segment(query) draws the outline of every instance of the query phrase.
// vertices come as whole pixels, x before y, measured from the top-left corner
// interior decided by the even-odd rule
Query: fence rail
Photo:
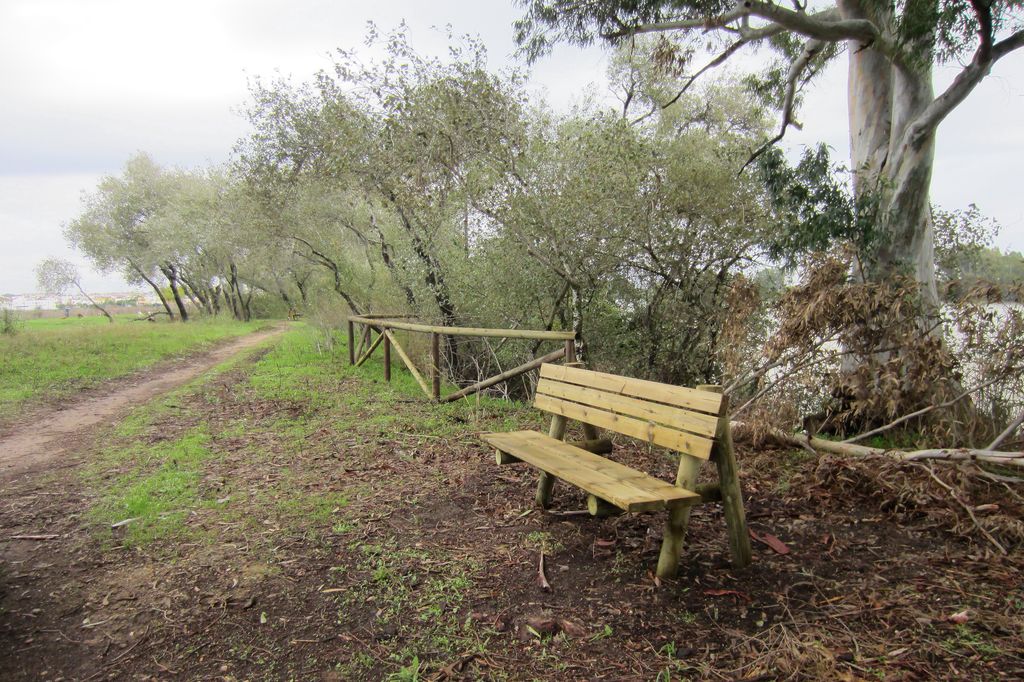
[[[406,315],[359,315],[347,317],[349,360],[350,365],[361,366],[370,358],[378,347],[383,346],[384,376],[386,381],[391,381],[391,354],[392,348],[406,366],[428,398],[438,402],[451,402],[468,396],[537,368],[543,363],[564,360],[567,364],[576,362],[574,332],[562,331],[454,327],[429,325],[401,320],[411,317]],[[441,397],[440,336],[463,336],[522,339],[546,341],[563,341],[563,347],[540,357],[456,391],[447,396]],[[426,378],[394,336],[393,329],[430,334],[430,365]],[[360,346],[356,348],[356,324],[363,327]]]

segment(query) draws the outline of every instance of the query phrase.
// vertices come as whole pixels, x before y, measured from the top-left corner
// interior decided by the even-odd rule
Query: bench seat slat
[[[626,466],[533,431],[484,434],[483,439],[494,447],[599,497],[628,512],[650,511],[698,501],[699,495]]]
[[[541,378],[536,389],[537,393],[564,399],[610,411],[623,415],[635,417],[645,421],[654,421],[674,429],[685,430],[706,437],[714,437],[718,424],[718,417],[649,401],[568,383],[563,383],[547,378]]]
[[[689,454],[701,459],[708,459],[713,445],[713,440],[649,422],[541,394],[535,396],[534,408],[590,424],[647,442]]]
[[[602,390],[707,413],[717,415],[721,406],[722,396],[711,392],[676,386],[661,383],[554,364],[543,364],[539,376]]]

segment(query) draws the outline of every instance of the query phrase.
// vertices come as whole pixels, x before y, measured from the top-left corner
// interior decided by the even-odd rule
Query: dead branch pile
[[[826,455],[819,459],[814,472],[814,482],[829,494],[829,498],[845,502],[856,500],[902,520],[927,519],[955,534],[989,544],[991,548],[1002,554],[1024,547],[1024,498],[1012,483],[1002,480],[1002,476],[981,472],[972,462],[961,462],[954,466],[934,467],[931,462],[911,461],[897,461],[885,456],[850,457]]]
[[[1022,293],[980,283],[937,310],[923,309],[916,283],[898,277],[885,282],[864,282],[851,275],[850,260],[828,255],[808,262],[801,284],[784,290],[773,303],[762,304],[755,286],[737,286],[729,305],[738,313],[722,335],[728,349],[720,355],[727,374],[726,392],[732,396],[733,414],[747,423],[755,439],[770,438],[774,431],[837,434],[849,443],[880,435],[892,445],[916,447],[934,443],[988,449],[1015,447],[1014,435],[1024,404],[1024,308],[1003,303],[1007,296],[1017,301]]]

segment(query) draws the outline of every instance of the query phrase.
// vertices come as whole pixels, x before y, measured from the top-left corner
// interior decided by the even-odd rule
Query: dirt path
[[[41,469],[59,457],[73,450],[83,432],[101,423],[107,423],[130,407],[141,404],[192,380],[217,365],[240,353],[284,332],[288,327],[282,324],[234,340],[205,353],[186,359],[175,366],[156,372],[141,372],[134,377],[143,376],[142,380],[129,383],[101,396],[88,397],[66,406],[34,413],[0,441],[0,481],[6,481],[23,474]]]

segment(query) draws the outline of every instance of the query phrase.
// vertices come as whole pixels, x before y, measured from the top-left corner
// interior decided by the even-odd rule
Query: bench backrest
[[[534,405],[538,409],[704,459],[710,456],[721,415],[723,397],[718,393],[676,386],[560,365],[542,364]]]

